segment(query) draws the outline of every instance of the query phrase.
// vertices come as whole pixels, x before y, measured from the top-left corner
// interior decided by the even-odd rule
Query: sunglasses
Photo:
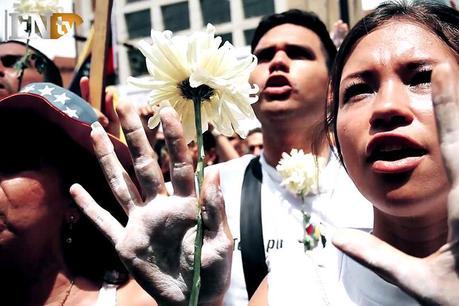
[[[0,60],[2,64],[5,68],[13,68],[16,64],[16,63],[20,61],[23,56],[24,55],[19,55],[10,54],[6,55],[0,56]],[[36,61],[40,58],[35,54],[31,54],[29,58],[30,60],[35,62],[35,66],[37,66],[37,62]],[[31,66],[29,61],[29,67]]]
[[[259,144],[261,145],[251,145],[247,148],[249,148],[249,152],[254,152],[256,148],[259,148],[260,150],[263,149],[263,144]]]

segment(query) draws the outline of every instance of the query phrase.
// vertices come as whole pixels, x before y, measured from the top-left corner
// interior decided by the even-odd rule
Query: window
[[[143,75],[148,73],[146,66],[146,60],[142,53],[137,49],[132,47],[128,49],[127,54],[128,56],[131,73],[132,76],[138,76]]]
[[[189,10],[188,5],[188,1],[162,6],[161,9],[163,17],[164,28],[173,32],[188,29],[190,28]]]
[[[255,32],[255,29],[247,29],[249,30],[244,30],[244,36],[246,45],[251,45],[252,40]]]
[[[232,44],[233,44],[232,39],[232,34],[231,32],[229,33],[216,34],[216,36],[220,36],[222,39],[222,45],[227,41]]]
[[[274,12],[274,0],[243,0],[243,7],[245,19],[246,18],[257,16],[262,16],[275,13]]]
[[[151,23],[150,10],[149,9],[125,14],[126,25],[128,33],[130,39],[149,36],[151,31]]]
[[[219,24],[231,21],[230,6],[230,0],[200,0],[204,26],[208,23]]]

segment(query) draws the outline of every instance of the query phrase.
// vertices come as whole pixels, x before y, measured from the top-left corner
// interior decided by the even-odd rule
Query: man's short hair
[[[262,133],[262,131],[261,127],[257,127],[252,129],[248,132],[247,137],[253,134],[258,133]]]
[[[63,83],[61,75],[59,70],[55,63],[43,53],[37,49],[29,45],[28,47],[35,55],[37,57],[35,61],[35,66],[39,65],[43,65],[43,70],[42,74],[44,75],[44,82],[49,82],[62,87]],[[21,41],[13,40],[1,41],[0,44],[13,43],[21,45],[27,47],[26,43]]]
[[[270,15],[263,17],[255,31],[251,44],[251,48],[252,54],[261,39],[268,31],[277,26],[284,24],[292,24],[302,26],[314,32],[318,36],[322,43],[327,60],[327,65],[330,71],[336,54],[337,53],[336,48],[325,25],[316,14],[312,12],[308,12],[296,9],[292,9],[287,11]]]

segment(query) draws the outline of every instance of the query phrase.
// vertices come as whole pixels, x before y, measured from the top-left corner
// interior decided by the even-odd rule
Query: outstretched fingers
[[[202,252],[202,279],[206,281],[206,286],[204,286],[200,296],[204,300],[209,301],[214,301],[223,296],[230,283],[231,265],[234,242],[227,223],[224,201],[219,185],[219,175],[217,170],[210,168],[206,175],[201,195],[203,211],[202,216],[204,231],[204,242]]]
[[[104,114],[105,116],[108,121],[107,126],[104,128],[108,131],[107,132],[113,135],[118,138],[120,137],[121,128],[118,116],[115,110],[114,103],[115,103],[114,99],[115,99],[114,95],[112,91],[107,90],[105,95]]]
[[[201,195],[202,203],[202,213],[203,223],[206,229],[212,231],[217,231],[221,227],[227,226],[227,222],[226,218],[225,207],[223,196],[219,184],[219,174],[217,169],[207,168],[205,179],[203,183]]]
[[[204,241],[202,255],[202,265],[206,266],[206,257],[209,262],[214,255],[220,256],[228,252],[232,247],[233,240],[227,221],[223,196],[219,186],[219,177],[218,170],[209,168],[209,171],[206,171],[205,179],[203,183],[200,200],[202,209],[201,213],[204,233]],[[184,246],[187,254],[194,254],[194,230],[193,232],[193,237],[187,237],[187,242]]]
[[[172,107],[166,107],[160,111],[160,116],[163,127],[163,132],[168,149],[170,158],[170,165],[171,179],[174,189],[174,194],[180,196],[190,196],[195,195],[194,184],[194,172],[192,160],[184,137],[183,128],[176,112]]]
[[[147,138],[139,116],[133,104],[126,101],[120,101],[117,107],[117,111],[129,148],[133,162],[136,175],[147,201],[152,200],[158,194],[167,194],[161,170],[156,160],[156,156]]]
[[[459,240],[459,161],[457,153],[459,150],[459,95],[458,91],[459,79],[459,70],[456,63],[440,63],[434,70],[432,76],[432,98],[437,125],[441,150],[446,169],[452,184],[452,188],[449,195],[448,200],[449,241],[455,241]]]
[[[98,205],[88,192],[79,184],[73,184],[70,189],[70,193],[76,203],[82,210],[94,223],[105,236],[109,238],[114,246],[118,242],[122,235],[123,230],[123,226],[107,211]]]
[[[343,252],[361,264],[367,267],[392,282],[393,282],[406,291],[416,296],[421,296],[424,290],[423,286],[425,285],[427,280],[424,276],[429,274],[425,272],[426,266],[420,264],[421,259],[409,256],[372,235],[358,230],[348,229],[343,229],[336,232],[332,240],[334,245]]]
[[[99,122],[92,123],[91,139],[92,138],[94,150],[109,185],[114,195],[127,214],[135,207],[136,203],[141,203],[142,201],[137,189],[127,173],[119,161],[114,151],[114,147],[105,131],[102,127]]]
[[[454,184],[459,178],[459,164],[457,161],[457,154],[459,147],[459,117],[457,89],[459,82],[458,78],[459,74],[456,67],[449,63],[442,63],[435,68],[432,74],[432,97],[439,135],[443,157],[451,180]]]
[[[203,249],[203,266],[206,266],[207,261],[215,261],[215,256],[220,257],[222,262],[226,262],[231,261],[233,246],[233,239],[227,221],[224,199],[219,184],[219,174],[217,169],[210,169],[207,171],[201,194],[202,204],[202,217],[204,232],[204,238],[205,242]]]

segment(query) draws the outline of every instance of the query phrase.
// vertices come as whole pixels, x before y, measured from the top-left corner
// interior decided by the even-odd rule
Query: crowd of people
[[[383,3],[350,28],[337,22],[340,35],[331,35],[317,14],[294,9],[264,17],[257,27],[250,48],[258,61],[249,81],[260,89],[253,108],[262,128],[253,129],[243,141],[235,137],[227,138],[211,128],[205,135],[205,180],[200,195],[195,191],[196,145],[185,142],[183,128],[173,108],[161,109],[161,129],[149,130],[145,123],[153,109],[122,100],[113,112],[113,96],[107,94],[105,115],[89,106],[89,79],[80,80],[82,98],[63,88],[58,68],[36,48],[20,78],[15,65],[27,51],[23,42],[0,42],[0,124],[5,147],[0,153],[0,278],[1,305],[188,305],[193,283],[193,261],[196,232],[196,202],[202,203],[203,236],[199,305],[459,305],[458,249],[459,237],[459,164],[456,157],[459,140],[459,11],[440,2],[399,0]],[[286,189],[276,168],[283,155],[293,149],[302,150],[326,162],[315,164],[319,175],[316,189],[300,197]],[[320,241],[314,249],[305,249],[305,218],[320,229]],[[119,140],[121,125],[125,142]]]

